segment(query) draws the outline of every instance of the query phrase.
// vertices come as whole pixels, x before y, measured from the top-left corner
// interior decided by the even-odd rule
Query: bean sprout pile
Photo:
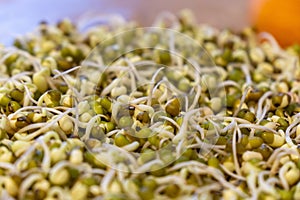
[[[299,62],[300,46],[295,45],[282,49],[269,33],[257,33],[251,28],[246,28],[238,32],[228,29],[219,30],[207,25],[199,25],[188,10],[183,10],[176,15],[169,13],[161,13],[155,21],[152,29],[142,29],[135,21],[127,21],[119,16],[111,16],[89,22],[81,21],[76,25],[66,18],[54,26],[42,21],[34,32],[15,39],[13,47],[0,46],[0,199],[44,199],[48,200],[85,199],[121,200],[166,199],[266,199],[300,199],[300,67]]]

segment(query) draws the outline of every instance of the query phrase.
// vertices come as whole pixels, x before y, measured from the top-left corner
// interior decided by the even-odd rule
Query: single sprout
[[[128,128],[132,126],[133,122],[132,118],[129,116],[124,116],[120,118],[118,124],[119,128]]]
[[[171,115],[173,117],[178,116],[180,112],[181,106],[178,98],[174,98],[167,102],[165,109],[167,113]]]

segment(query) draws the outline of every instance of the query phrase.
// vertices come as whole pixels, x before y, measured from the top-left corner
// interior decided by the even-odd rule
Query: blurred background
[[[33,31],[40,21],[45,21],[55,23],[63,18],[69,18],[76,21],[87,15],[106,14],[120,14],[127,19],[132,19],[137,21],[144,26],[149,26],[160,12],[165,11],[170,11],[175,13],[184,8],[191,9],[196,16],[199,23],[206,23],[220,28],[229,27],[235,29],[240,29],[249,24],[248,11],[248,1],[244,0],[189,0],[185,1],[181,0],[153,0],[149,1],[133,0],[50,0],[0,0],[0,43],[7,45],[11,44],[12,40],[15,36],[24,34]]]
[[[175,13],[182,9],[187,8],[193,11],[196,16],[198,22],[209,24],[218,28],[230,28],[235,30],[239,30],[246,26],[254,26],[260,31],[267,31],[274,35],[281,45],[285,46],[297,43],[300,44],[300,0],[185,0],[187,1],[179,0],[109,0],[0,0],[0,43],[7,45],[11,44],[12,40],[15,36],[24,34],[31,31],[42,21],[46,21],[50,23],[55,23],[64,18],[70,18],[75,22],[89,15],[90,16],[112,14],[120,14],[128,20],[136,20],[143,26],[150,26],[157,15],[163,11],[169,11]]]

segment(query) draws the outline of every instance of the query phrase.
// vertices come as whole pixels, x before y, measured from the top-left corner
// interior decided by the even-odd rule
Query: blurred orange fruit
[[[300,0],[251,0],[251,19],[254,26],[260,31],[265,31],[270,33],[276,38],[279,43],[283,46],[291,45],[296,43],[300,44]]]

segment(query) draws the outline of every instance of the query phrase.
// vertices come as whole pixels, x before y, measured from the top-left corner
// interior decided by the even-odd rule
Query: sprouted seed
[[[194,50],[186,40],[177,41],[174,34],[162,35],[154,31],[144,32],[139,30],[136,37],[129,32],[125,37],[108,42],[103,51],[90,53],[98,44],[119,33],[140,27],[134,22],[127,22],[121,16],[112,16],[98,20],[100,24],[79,24],[81,28],[77,28],[70,20],[63,20],[56,25],[41,23],[35,33],[15,39],[14,47],[0,47],[0,199],[79,199],[226,199],[300,199],[300,114],[300,79],[299,52],[295,47],[281,48],[269,33],[257,34],[251,27],[237,32],[227,29],[222,31],[206,25],[199,25],[189,11],[184,10],[177,15],[166,12],[158,16],[154,23],[156,27],[173,29],[192,38],[209,53],[216,67],[207,66],[203,57],[191,57]],[[156,48],[136,49],[124,55],[124,44],[133,45],[142,43]],[[108,61],[112,61],[105,71],[102,66]],[[90,67],[80,74],[84,66]],[[92,72],[101,71],[100,75]]]

